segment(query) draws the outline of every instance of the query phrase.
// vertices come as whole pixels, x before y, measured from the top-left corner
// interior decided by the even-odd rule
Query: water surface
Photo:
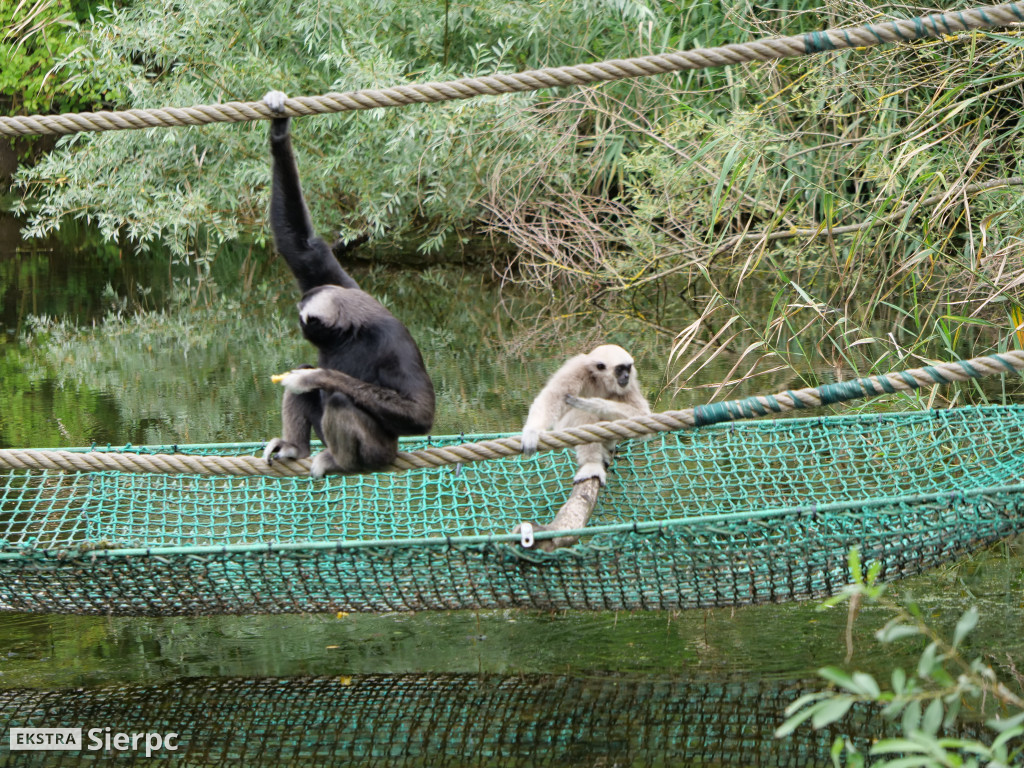
[[[845,610],[792,604],[676,613],[441,612],[420,614],[149,618],[0,615],[0,717],[9,723],[182,731],[185,749],[166,756],[191,764],[571,765],[652,764],[807,765],[824,758],[835,732],[804,732],[782,744],[770,736],[783,707],[814,684],[816,668],[841,661],[847,651]],[[45,242],[19,243],[12,219],[0,218],[0,448],[262,440],[279,432],[279,390],[268,377],[314,357],[294,326],[294,285],[278,264],[247,251],[226,255],[215,271],[173,291],[169,276],[189,271],[159,255],[141,256],[100,242],[87,229]],[[438,434],[515,431],[546,376],[568,355],[607,341],[632,349],[647,390],[658,410],[693,405],[694,390],[677,395],[669,385],[671,338],[616,315],[580,327],[566,307],[499,283],[488,273],[456,269],[398,273],[380,268],[359,270],[359,280],[406,321],[421,344],[438,392]],[[1022,560],[1018,549],[1004,545],[956,566],[899,584],[899,594],[917,599],[935,625],[949,630],[966,606],[979,605],[984,620],[968,646],[1011,680],[1024,665]],[[921,644],[910,641],[881,652],[871,635],[888,616],[866,607],[855,621],[851,665],[886,677],[891,664],[914,665]],[[97,754],[10,753],[3,738],[0,761],[10,765],[69,765]],[[860,738],[876,737],[884,726],[864,711],[847,727]],[[783,373],[736,395],[800,385],[795,376]],[[729,369],[710,367],[701,374],[711,383]]]

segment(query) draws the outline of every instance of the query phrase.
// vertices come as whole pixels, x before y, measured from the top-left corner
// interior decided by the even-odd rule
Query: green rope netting
[[[715,606],[810,598],[833,593],[848,582],[847,556],[851,546],[882,565],[883,579],[917,573],[1023,529],[1021,441],[1024,407],[1011,406],[719,424],[625,443],[578,545],[549,554],[523,549],[512,531],[519,522],[550,520],[565,500],[574,470],[574,456],[566,451],[453,466],[314,481],[303,477],[215,477],[195,475],[7,470],[0,492],[0,610],[162,615],[170,614],[412,610],[507,607],[622,609]],[[175,446],[178,452],[258,454],[257,443],[223,446]],[[162,447],[121,449],[136,452],[170,452]],[[431,445],[454,443],[463,438],[431,438]],[[402,448],[415,449],[428,441],[409,439]]]
[[[883,719],[877,708],[857,702],[841,721],[816,730],[805,726],[781,741],[773,736],[790,702],[818,686],[800,681],[713,682],[594,675],[583,678],[562,675],[378,674],[347,677],[186,679],[158,685],[124,685],[72,690],[0,690],[0,720],[19,727],[48,727],[55,723],[81,724],[86,728],[110,725],[125,733],[177,734],[174,751],[160,750],[151,759],[167,758],[192,766],[290,766],[485,767],[611,765],[701,765],[785,768],[828,765],[831,743],[841,735],[866,752],[875,738],[896,734],[899,725]],[[46,752],[46,766],[79,766],[103,752]],[[981,729],[972,724],[949,736],[976,737]],[[126,761],[141,755],[120,754]]]

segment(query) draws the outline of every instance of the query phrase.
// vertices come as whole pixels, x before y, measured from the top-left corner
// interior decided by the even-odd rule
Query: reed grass
[[[710,365],[722,372],[712,387],[714,397],[760,382],[797,379],[812,384],[1024,345],[1024,206],[1022,200],[1024,35],[1010,30],[730,68],[586,89],[534,107],[523,119],[552,136],[546,155],[498,170],[485,203],[492,231],[514,243],[520,253],[509,276],[539,285],[560,287],[591,303],[613,295],[626,307],[660,306],[666,313],[657,326],[675,327],[671,358],[675,386],[681,388]],[[697,27],[756,37],[919,14],[926,9],[828,3],[822,10],[797,6],[775,12],[733,11],[712,20],[709,6],[699,6]],[[985,397],[984,391],[973,388],[933,395],[921,404]]]

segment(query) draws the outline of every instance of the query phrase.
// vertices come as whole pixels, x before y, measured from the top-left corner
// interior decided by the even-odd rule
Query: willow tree
[[[80,29],[84,42],[53,74],[69,85],[99,82],[110,108],[146,108],[257,100],[271,87],[297,96],[493,73],[633,53],[638,42],[632,33],[638,22],[655,18],[655,10],[634,2],[558,4],[489,0],[473,5],[399,3],[244,0],[141,0],[105,11]],[[306,189],[317,224],[344,237],[368,231],[384,242],[428,253],[457,244],[474,230],[483,191],[504,165],[524,162],[547,138],[524,109],[545,96],[525,95],[302,119],[294,129]],[[208,261],[223,243],[240,238],[264,239],[268,167],[265,123],[75,135],[61,141],[56,151],[19,177],[29,235],[44,234],[71,216],[97,224],[108,238],[125,237],[138,247],[158,242],[182,259]]]

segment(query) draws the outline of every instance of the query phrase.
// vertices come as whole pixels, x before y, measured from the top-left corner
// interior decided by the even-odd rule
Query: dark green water
[[[785,706],[816,682],[815,669],[842,661],[846,651],[846,610],[792,604],[730,610],[606,614],[602,613],[461,612],[409,615],[275,616],[142,619],[0,614],[0,718],[13,725],[109,728],[116,732],[179,732],[179,748],[159,755],[182,765],[818,765],[838,732],[869,740],[887,728],[872,711],[855,711],[844,725],[779,741],[771,736]],[[276,263],[261,267],[247,253],[227,254],[212,275],[195,276],[186,292],[171,292],[167,275],[185,269],[158,257],[139,257],[98,242],[87,231],[44,243],[20,244],[12,220],[0,219],[0,447],[261,440],[278,433],[278,391],[268,376],[313,358],[294,326],[294,287]],[[546,375],[568,355],[607,341],[631,348],[656,409],[685,407],[692,393],[671,397],[670,338],[616,316],[581,330],[567,310],[498,284],[487,273],[453,270],[401,274],[378,269],[360,272],[361,282],[407,322],[420,342],[438,392],[438,434],[515,431]],[[898,593],[915,598],[935,625],[949,630],[965,607],[978,604],[984,618],[969,647],[1019,687],[1024,661],[1024,560],[1016,547],[1003,546],[947,569],[899,585]],[[857,617],[851,666],[886,677],[892,664],[914,665],[921,643],[880,648],[871,636],[888,616],[868,607]],[[137,751],[11,753],[0,735],[0,765],[76,765],[97,760],[149,761]],[[784,379],[758,385],[773,392],[795,383]],[[709,382],[724,374],[721,368],[704,371]]]

